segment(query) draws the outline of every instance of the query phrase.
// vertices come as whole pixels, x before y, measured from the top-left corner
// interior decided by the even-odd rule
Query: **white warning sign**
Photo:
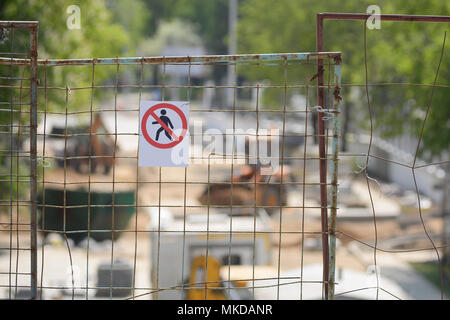
[[[140,128],[139,151],[139,166],[153,167],[156,166],[166,166],[171,167],[175,166],[184,167],[188,166],[189,156],[189,102],[173,101],[168,102],[160,101],[142,101],[140,107]]]

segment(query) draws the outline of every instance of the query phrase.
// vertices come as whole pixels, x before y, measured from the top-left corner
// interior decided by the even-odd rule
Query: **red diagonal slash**
[[[150,111],[150,115],[168,132],[176,142],[177,140],[178,142],[179,138],[169,127],[164,124],[156,114],[152,111]]]

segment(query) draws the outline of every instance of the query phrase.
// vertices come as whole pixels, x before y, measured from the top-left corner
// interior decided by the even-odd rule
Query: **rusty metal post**
[[[37,284],[38,283],[37,278],[37,102],[38,80],[38,63],[37,58],[38,54],[37,50],[38,38],[38,23],[31,25],[30,29],[31,37],[31,55],[30,53],[31,64],[30,68],[31,84],[30,125],[30,205],[30,224],[31,230],[30,234],[31,238],[31,265],[30,269],[31,279],[30,285],[31,291],[31,299],[37,299],[38,295]]]
[[[324,283],[323,288],[323,296],[325,300],[328,300],[328,287],[329,269],[328,271],[329,262],[328,231],[327,195],[327,159],[325,147],[325,132],[323,116],[323,112],[318,112],[318,132],[320,167],[320,187],[321,209],[321,220],[322,240],[323,262],[323,279]],[[317,81],[318,84],[317,89],[317,97],[318,105],[325,109],[324,103],[323,76],[323,60],[318,58]],[[321,15],[317,15],[316,27],[317,35],[316,49],[319,53],[323,48],[323,20]]]
[[[328,295],[328,299],[334,299],[335,287],[335,277],[336,255],[336,229],[337,207],[338,181],[338,164],[339,146],[340,124],[340,104],[341,98],[340,94],[341,88],[341,61],[340,57],[335,57],[334,74],[334,78],[333,107],[331,115],[332,115],[332,147],[331,186],[331,202],[330,213],[329,236],[329,248],[330,252],[329,257]]]

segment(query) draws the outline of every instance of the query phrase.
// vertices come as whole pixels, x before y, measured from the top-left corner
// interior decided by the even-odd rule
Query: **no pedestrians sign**
[[[140,105],[140,127],[139,132],[140,136],[139,143],[139,166],[145,166],[149,167],[158,166],[175,166],[184,167],[188,166],[189,156],[189,102],[173,101],[168,102],[160,101],[142,101]]]

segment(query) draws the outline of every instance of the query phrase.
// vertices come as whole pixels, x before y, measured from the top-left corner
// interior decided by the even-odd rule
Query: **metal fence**
[[[37,151],[36,138],[37,118],[37,42],[38,22],[0,22],[0,37],[1,55],[8,62],[2,66],[1,81],[1,89],[2,93],[0,115],[1,129],[0,133],[1,155],[1,204],[2,212],[7,218],[1,220],[2,234],[8,239],[9,245],[2,243],[1,254],[6,256],[2,263],[1,276],[1,288],[7,288],[6,296],[10,299],[17,295],[17,289],[14,285],[21,281],[28,283],[31,290],[27,292],[25,298],[35,299],[37,295],[37,262],[36,258],[37,250],[37,230],[36,226],[37,210],[36,155]],[[28,59],[27,66],[17,67],[14,63],[14,58]],[[17,39],[23,42],[16,47]]]
[[[314,53],[94,59],[36,60],[36,23],[7,23],[0,24],[2,30],[9,29],[10,52],[0,59],[3,79],[2,92],[9,92],[11,97],[2,111],[20,117],[8,119],[1,137],[12,141],[1,160],[10,157],[16,161],[5,162],[3,180],[11,191],[3,202],[11,214],[2,216],[3,234],[10,235],[3,250],[9,253],[9,266],[1,262],[2,274],[1,287],[7,290],[6,298],[79,299],[108,298],[143,299],[190,298],[194,299],[225,298],[257,298],[270,289],[269,298],[281,298],[286,285],[298,284],[298,299],[304,296],[304,286],[313,286],[319,298],[326,297],[334,285],[334,255],[328,256],[328,227],[310,228],[305,224],[305,216],[312,212],[326,220],[329,210],[332,230],[337,208],[337,172],[339,129],[340,53]],[[185,168],[146,168],[138,166],[139,126],[139,105],[144,100],[176,100],[190,101],[190,128],[191,146],[190,165]],[[322,239],[322,274],[309,277],[303,275],[304,238]],[[231,67],[239,74],[248,74],[253,83],[227,84],[211,84],[198,75]],[[30,55],[14,56],[15,29],[23,26],[30,28],[33,41]],[[322,85],[327,101],[318,107],[315,93],[316,69],[320,60],[328,83]],[[302,240],[294,262],[285,252],[282,245],[291,237]],[[257,149],[264,145],[271,151],[263,163],[258,152],[255,157],[248,150],[255,141]],[[285,276],[283,265],[286,261],[299,269],[299,274]],[[312,114],[319,114],[320,131],[317,135],[310,124]],[[264,81],[262,70],[274,75],[271,82]],[[233,95],[233,105],[227,105],[222,96]],[[327,161],[332,171],[330,178],[324,173]],[[232,147],[220,150],[219,140]],[[331,249],[333,253],[335,234],[331,231]],[[31,234],[31,241],[24,245],[25,234]],[[331,191],[331,201],[320,199]],[[31,207],[31,219],[22,212]],[[29,148],[21,144],[13,145],[18,140],[25,141]],[[314,142],[315,135],[320,142],[320,150]],[[19,200],[19,185],[25,198]],[[25,176],[24,165],[32,166]],[[290,99],[303,95],[303,100]],[[213,93],[214,99],[205,99]]]
[[[445,235],[445,223],[448,210],[445,203],[448,192],[442,178],[436,180],[439,185],[428,187],[428,193],[446,193],[440,201],[436,210],[443,222],[442,232],[443,236],[432,231],[429,215],[425,215],[424,202],[424,192],[427,188],[424,183],[423,170],[434,168],[448,177],[448,153],[444,152],[441,158],[426,161],[421,158],[421,149],[424,145],[424,131],[432,109],[446,108],[444,105],[433,104],[433,98],[437,89],[448,91],[448,84],[438,80],[445,63],[445,53],[447,33],[444,26],[442,46],[432,61],[436,69],[433,83],[397,82],[374,82],[368,70],[368,66],[383,62],[383,58],[380,54],[376,60],[368,58],[367,48],[371,45],[367,33],[367,24],[370,19],[378,19],[382,22],[440,24],[444,25],[450,22],[450,16],[380,14],[340,13],[328,12],[316,14],[316,49],[321,52],[326,46],[324,39],[326,34],[324,24],[325,20],[331,22],[342,21],[361,21],[363,33],[363,48],[360,53],[363,61],[363,83],[349,82],[342,84],[343,90],[363,88],[364,107],[367,111],[368,130],[354,133],[354,135],[368,135],[363,144],[367,151],[359,153],[344,152],[340,154],[341,160],[350,157],[363,158],[362,165],[356,173],[363,175],[366,183],[373,222],[374,239],[369,241],[352,235],[331,223],[333,228],[341,239],[349,238],[357,242],[363,247],[373,251],[372,263],[374,275],[376,279],[372,286],[362,286],[354,291],[375,290],[377,300],[382,292],[398,300],[397,296],[385,288],[381,282],[380,264],[378,256],[383,253],[382,259],[389,259],[385,256],[419,253],[429,251],[434,253],[433,262],[437,263],[434,268],[439,270],[439,278],[438,282],[441,299],[445,299],[448,288],[448,262],[443,259],[449,246],[448,239]],[[408,244],[406,248],[386,247],[387,241],[380,245],[380,227],[376,227],[383,221],[377,209],[377,201],[374,195],[374,189],[379,190],[382,195],[389,198],[389,192],[383,192],[377,179],[387,180],[391,178],[387,172],[380,172],[380,167],[387,171],[397,171],[397,175],[409,176],[411,181],[407,187],[412,187],[414,194],[416,208],[413,213],[418,215],[418,221],[422,228],[422,236],[429,246]],[[376,88],[383,88],[385,96],[390,89],[400,87],[429,88],[428,92],[421,91],[429,98],[420,117],[420,122],[417,128],[418,138],[407,132],[397,141],[386,141],[381,138],[379,130],[375,130],[376,122],[375,113],[382,103],[373,101],[373,93],[368,92]],[[322,86],[324,77],[320,74],[321,66],[319,62],[318,93],[319,106],[323,100]],[[330,297],[334,298],[334,292],[330,291]],[[336,296],[340,296],[349,292],[341,292]],[[388,235],[388,239],[392,239],[395,235]],[[409,149],[413,151],[408,154],[405,150]],[[423,298],[438,298],[433,296]],[[412,116],[406,114],[405,118]]]
[[[438,62],[434,83],[369,83],[366,30],[364,26],[364,83],[341,83],[341,53],[323,52],[324,20],[360,20],[365,23],[370,15],[324,13],[317,16],[317,53],[94,59],[36,60],[37,23],[2,23],[2,47],[0,60],[2,113],[0,138],[2,191],[1,238],[0,286],[2,298],[83,299],[321,299],[345,298],[355,292],[375,290],[375,298],[400,298],[381,281],[380,257],[433,251],[439,268],[441,298],[445,298],[445,271],[439,250],[449,248],[445,238],[439,241],[431,231],[424,210],[420,170],[445,165],[448,161],[423,162],[418,155],[436,89],[448,90],[448,85],[437,82],[445,50],[445,38]],[[148,100],[190,102],[190,162],[187,168],[139,168],[139,110],[141,102]],[[390,88],[396,86],[430,87],[430,95],[414,153],[408,162],[380,154],[374,116],[376,108],[369,92],[372,87]],[[386,236],[377,194],[384,194],[371,172],[378,163],[394,166],[396,171],[411,173],[419,221],[425,238],[431,245],[416,244],[405,248],[389,247],[386,240],[394,240],[392,233]],[[345,226],[345,207],[346,187],[342,185],[338,203],[338,166],[342,170],[351,158],[362,158],[363,192],[357,196],[367,199],[372,219],[373,239]],[[341,152],[340,103],[348,88],[362,88],[370,126],[364,146],[367,150],[359,153]],[[375,279],[373,285],[360,284],[346,291],[337,256],[351,250],[341,244],[349,240],[360,247],[353,255],[368,256],[361,248],[368,248]],[[379,15],[382,21],[450,22],[450,17],[434,16]],[[231,67],[248,82],[214,84],[211,76]],[[263,158],[250,152],[252,143],[271,154]],[[30,46],[13,33],[26,32],[22,39],[35,39]],[[268,164],[280,164],[277,170],[267,172]],[[319,262],[319,270],[310,267],[311,261]]]

